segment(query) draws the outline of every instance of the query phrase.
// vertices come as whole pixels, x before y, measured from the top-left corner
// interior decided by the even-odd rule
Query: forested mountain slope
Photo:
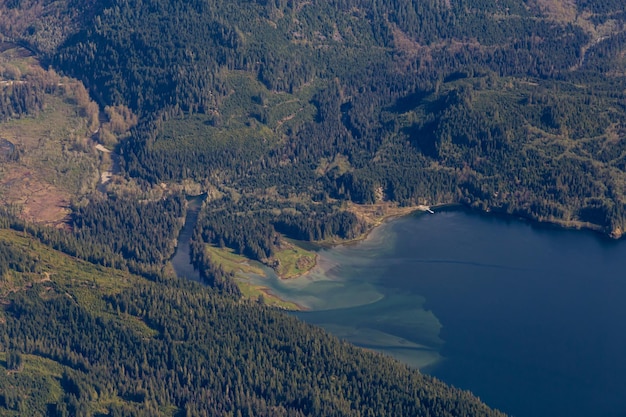
[[[89,133],[118,156],[120,175],[90,196],[82,192],[69,203],[64,228],[52,229],[24,222],[23,207],[13,206],[1,213],[2,229],[2,345],[6,372],[3,407],[15,414],[75,414],[254,415],[490,415],[470,395],[452,391],[397,364],[343,344],[270,309],[237,301],[240,293],[227,274],[207,257],[206,245],[229,248],[238,253],[270,264],[286,237],[304,240],[351,239],[369,227],[350,204],[388,203],[407,206],[457,203],[575,227],[587,227],[619,238],[626,229],[626,14],[621,1],[581,0],[572,3],[553,0],[422,0],[241,1],[201,0],[10,0],[0,4],[0,38],[28,49],[48,68],[81,80],[102,110],[97,118],[88,99],[81,118],[100,125]],[[216,292],[173,280],[167,265],[184,214],[183,188],[208,193],[192,243],[192,259]],[[3,121],[34,121],[46,106],[37,99],[51,96],[64,82],[40,86],[2,62],[0,101]],[[90,157],[98,158],[86,141],[76,141]],[[62,155],[76,154],[62,142]],[[59,257],[72,266],[60,267]]]
[[[207,186],[229,187],[252,195],[273,186],[284,200],[298,193],[306,203],[332,204],[333,199],[370,203],[384,198],[405,205],[455,202],[575,226],[586,226],[619,236],[625,224],[624,197],[624,14],[618,4],[591,1],[560,7],[558,2],[481,1],[293,2],[241,2],[153,0],[111,1],[78,32],[47,57],[53,66],[83,80],[101,105],[125,104],[142,117],[132,137],[119,145],[126,174],[156,183],[190,178]],[[229,205],[224,212],[243,211]]]
[[[276,310],[217,295],[209,288],[178,279],[154,282],[117,270],[92,265],[52,250],[34,239],[4,227],[0,232],[0,413],[9,416],[41,415],[52,416],[217,416],[364,416],[368,415],[499,416],[466,392],[452,389],[433,379],[383,356],[351,346]]]

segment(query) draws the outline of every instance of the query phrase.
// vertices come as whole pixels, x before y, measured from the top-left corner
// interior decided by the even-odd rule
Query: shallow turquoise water
[[[395,220],[376,229],[364,242],[320,250],[318,266],[307,276],[282,283],[268,270],[269,278],[251,277],[285,299],[299,303],[311,309],[298,316],[358,345],[382,351],[456,386],[473,391],[490,405],[517,416],[626,416],[626,246],[626,242],[613,242],[591,233],[535,226],[525,222],[459,211],[443,211],[433,215],[421,214]]]

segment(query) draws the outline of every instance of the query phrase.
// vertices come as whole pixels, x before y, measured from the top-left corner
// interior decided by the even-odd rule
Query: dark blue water
[[[285,283],[272,276],[262,282],[282,297],[306,305],[312,310],[299,316],[359,345],[386,352],[451,384],[472,391],[490,405],[516,416],[595,416],[626,417],[626,242],[614,242],[591,233],[534,226],[525,222],[451,210],[431,215],[415,215],[389,222],[373,232],[368,239],[358,244],[320,250],[319,267],[307,276]]]

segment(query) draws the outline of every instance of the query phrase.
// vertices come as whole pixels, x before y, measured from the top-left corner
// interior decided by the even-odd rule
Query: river
[[[382,351],[458,387],[471,390],[488,404],[518,417],[591,416],[622,417],[626,415],[626,241],[615,242],[589,232],[565,230],[490,215],[454,210],[427,214],[417,214],[391,221],[373,231],[365,241],[319,250],[318,264],[312,272],[295,280],[281,281],[268,269],[269,279],[251,275],[252,282],[267,286],[280,297],[307,307],[308,311],[296,315],[358,345]]]
[[[199,212],[206,195],[205,194],[197,196],[191,196],[187,197],[187,206],[185,220],[183,227],[179,233],[176,250],[174,255],[171,260],[172,265],[176,274],[180,278],[187,278],[198,282],[202,282],[199,271],[195,269],[191,263],[190,254],[190,243],[198,218]]]

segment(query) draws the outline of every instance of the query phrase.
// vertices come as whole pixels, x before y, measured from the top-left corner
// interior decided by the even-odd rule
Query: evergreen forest
[[[0,124],[13,134],[0,140],[0,414],[60,416],[195,415],[253,416],[390,415],[470,416],[497,415],[469,393],[456,390],[388,358],[350,346],[244,294],[232,275],[209,255],[214,248],[279,269],[285,263],[281,255],[293,240],[330,243],[358,239],[375,224],[364,212],[452,204],[621,237],[626,230],[626,14],[619,0],[501,0],[495,3],[481,0],[8,0],[0,4]],[[35,218],[26,203],[2,191],[15,182],[10,170],[16,167],[51,178],[47,191],[63,193],[57,203],[64,216],[54,224]],[[171,264],[190,195],[205,196],[190,244],[190,258],[206,286],[176,278]],[[62,157],[33,162],[29,141],[43,149],[58,134]],[[74,119],[64,131],[53,131],[46,118],[63,110]]]

